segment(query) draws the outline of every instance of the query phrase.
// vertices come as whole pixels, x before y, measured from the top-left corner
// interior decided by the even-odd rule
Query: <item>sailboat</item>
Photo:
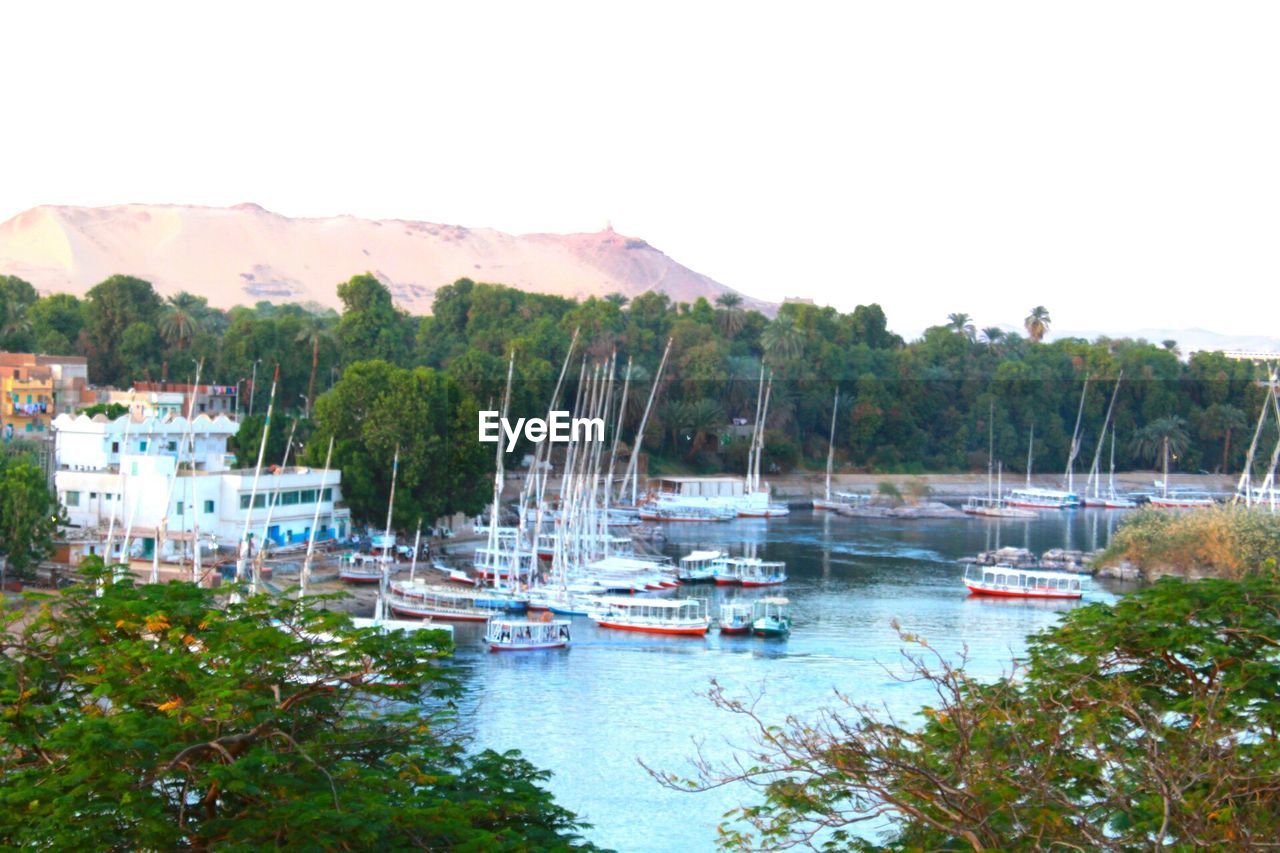
[[[1011,506],[1000,496],[1002,491],[1002,463],[997,466],[994,462],[994,403],[991,403],[988,420],[989,430],[989,441],[987,494],[985,498],[978,496],[970,496],[961,508],[963,512],[970,515],[992,517],[1033,518],[1037,515],[1032,511]],[[993,493],[993,468],[997,469]]]
[[[1161,493],[1150,497],[1149,502],[1153,507],[1169,509],[1174,508],[1198,508],[1212,506],[1215,502],[1213,498],[1202,492],[1186,490],[1169,491],[1169,441],[1167,435],[1162,442],[1163,478],[1159,485]]]
[[[1137,507],[1136,500],[1117,494],[1115,487],[1115,426],[1112,417],[1123,377],[1123,369],[1118,376],[1105,417],[1082,501],[1083,506],[1110,509],[1130,509]],[[1103,491],[1101,485],[1100,458],[1109,428],[1111,433],[1110,471],[1107,491]]]
[[[1080,506],[1080,498],[1069,490],[1031,487],[1034,440],[1034,423],[1030,429],[1026,483],[1023,489],[1012,489],[1006,499],[1006,504],[1013,507],[1021,507],[1031,509],[1070,509]]]
[[[372,540],[373,548],[382,552],[375,554],[354,553],[343,556],[340,562],[339,579],[347,583],[381,583],[385,571],[390,572],[395,549],[395,538],[391,530],[391,522],[398,472],[398,460],[399,446],[397,445],[393,459],[393,467],[386,528],[382,536],[374,536]]]
[[[869,494],[836,491],[833,494],[832,485],[834,455],[834,441],[839,401],[839,391],[837,390],[834,397],[829,440],[828,456],[826,464],[824,497],[813,499],[813,510],[836,510],[842,507],[854,506],[868,503],[870,499]]]

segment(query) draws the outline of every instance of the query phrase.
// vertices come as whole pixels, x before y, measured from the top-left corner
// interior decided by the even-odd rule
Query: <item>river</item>
[[[1097,510],[1042,514],[1037,520],[958,519],[932,520],[851,519],[804,510],[779,519],[745,519],[723,524],[669,524],[664,551],[675,558],[699,545],[735,549],[753,542],[762,557],[787,561],[789,581],[768,592],[686,584],[678,594],[711,598],[713,616],[724,596],[786,595],[792,600],[793,632],[784,640],[735,637],[678,638],[610,631],[576,617],[573,646],[565,651],[489,654],[481,643],[482,626],[458,625],[456,659],[464,671],[465,693],[459,709],[477,747],[521,750],[534,764],[553,772],[549,786],[559,802],[594,825],[585,835],[599,845],[625,851],[711,850],[722,813],[753,797],[741,786],[695,794],[669,791],[653,781],[639,763],[677,772],[686,771],[698,739],[712,755],[725,756],[748,741],[743,722],[712,706],[704,695],[713,676],[735,696],[762,692],[758,711],[778,723],[789,713],[803,718],[834,703],[834,689],[907,718],[930,699],[927,686],[900,681],[902,644],[892,623],[923,637],[953,660],[967,647],[969,672],[981,677],[998,677],[1025,648],[1026,635],[1055,624],[1061,613],[1079,604],[969,598],[960,581],[959,558],[999,545],[1025,546],[1038,553],[1056,546],[1089,550],[1105,545],[1121,514]],[[1095,586],[1086,600],[1112,600],[1120,588]]]

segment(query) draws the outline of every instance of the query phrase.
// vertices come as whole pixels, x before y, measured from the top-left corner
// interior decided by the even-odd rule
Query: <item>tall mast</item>
[[[319,488],[317,494],[316,506],[313,517],[313,522],[309,534],[306,554],[300,580],[299,597],[305,596],[308,592],[313,563],[314,548],[317,532],[321,505],[330,467],[334,440],[334,436],[330,435]]]
[[[747,462],[746,483],[747,492],[753,491],[753,485],[752,481],[754,469],[754,462],[760,425],[761,408],[763,400],[765,372],[765,367],[762,360],[758,385],[757,404],[753,424],[753,429]]]
[[[249,500],[237,559],[235,580],[239,582],[244,580],[249,547],[251,521],[269,432],[279,377],[279,364],[277,363],[273,377],[267,412],[265,418]]]
[[[1034,421],[1030,425],[1028,452],[1028,456],[1026,470],[1026,488],[1031,489],[1031,482],[1033,458],[1034,434]]]
[[[831,501],[832,494],[831,487],[833,468],[834,440],[838,407],[839,399],[839,391],[837,387],[834,397],[831,423],[829,439],[829,448],[826,469],[826,476],[825,495],[827,502]]]
[[[128,410],[125,416],[125,423],[120,450],[117,455],[119,474],[119,490],[115,499],[112,503],[103,562],[104,568],[112,564],[112,551],[114,547],[114,539],[117,513],[117,509],[123,501],[126,481],[125,468],[123,464],[123,457],[127,451],[129,431],[132,420],[132,408],[135,392],[131,388],[128,400]],[[103,590],[102,580],[98,580],[97,593],[101,597]]]
[[[1111,432],[1111,446],[1110,461],[1109,484],[1109,496],[1113,501],[1116,497],[1115,484],[1115,459],[1116,431],[1114,425],[1112,425]]]
[[[627,472],[619,491],[620,496],[626,489],[629,482],[631,487],[631,505],[635,506],[638,499],[638,455],[642,446],[643,436],[661,379],[662,373],[668,358],[672,345],[673,338],[669,338],[665,348],[652,384],[650,394],[635,437]]]
[[[763,406],[761,410],[761,418],[754,463],[754,469],[753,476],[749,491],[758,491],[760,487],[760,478],[761,460],[763,453],[765,426],[771,394],[772,376],[770,371],[766,386]]]
[[[989,503],[992,499],[992,479],[994,460],[994,399],[989,403],[989,414],[988,418],[989,430],[988,476],[988,493],[987,498]]]
[[[504,450],[501,436],[496,444],[494,486],[488,542],[494,569],[494,588],[501,586],[502,565],[498,552],[499,534],[498,527],[500,516],[499,509],[504,477]],[[505,421],[509,413],[509,409],[515,352],[514,348],[510,355],[501,413],[501,418]]]
[[[182,446],[190,440],[192,430],[191,421],[193,417],[195,398],[198,391],[203,359],[199,359],[195,373],[195,382],[192,392],[188,398],[188,403],[185,428],[183,434],[179,439],[173,472],[168,479],[165,503],[157,530],[149,583],[159,583],[159,562],[161,550],[166,543],[170,508],[172,507],[174,490],[181,462]],[[194,445],[191,439],[191,454],[194,471]]]
[[[1247,456],[1246,462],[1237,487],[1236,502],[1243,493],[1247,507],[1252,505],[1252,469],[1254,464],[1257,448],[1264,425],[1268,417],[1268,403],[1272,402],[1276,394],[1277,373],[1272,372],[1254,435]]]
[[[255,593],[262,582],[262,571],[266,554],[271,521],[276,507],[280,499],[280,491],[278,488],[271,492],[270,499],[267,503],[267,513],[263,526],[263,530],[258,552],[254,559],[252,578],[252,589]],[[284,453],[281,466],[283,470],[287,469],[293,445],[297,424],[296,419],[291,426]]]
[[[1073,431],[1072,442],[1067,465],[1066,482],[1068,492],[1074,492],[1074,462],[1078,455],[1080,447],[1080,430],[1084,405],[1087,394],[1088,385],[1091,377],[1086,375],[1078,408],[1077,419]]]
[[[1093,485],[1093,498],[1098,498],[1100,475],[1100,458],[1108,427],[1110,424],[1123,377],[1123,369],[1118,374],[1115,387],[1108,406],[1090,472],[1089,484]]]
[[[386,520],[383,539],[383,547],[384,551],[379,560],[379,591],[374,614],[375,623],[380,624],[386,617],[386,601],[387,587],[389,580],[390,564],[392,557],[387,554],[386,549],[390,547],[394,554],[394,541],[391,534],[395,495],[398,476],[398,461],[400,446],[397,442],[393,457],[393,469]]]

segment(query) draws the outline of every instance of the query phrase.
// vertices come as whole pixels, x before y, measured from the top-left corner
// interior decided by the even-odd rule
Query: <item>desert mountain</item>
[[[187,290],[222,308],[265,300],[307,302],[338,308],[336,285],[355,274],[371,272],[388,286],[400,306],[414,313],[428,313],[436,289],[461,277],[576,298],[619,292],[631,298],[648,290],[663,290],[677,301],[712,298],[731,289],[687,268],[640,239],[623,236],[609,229],[591,234],[509,234],[491,230],[404,220],[369,220],[352,217],[293,219],[249,203],[225,208],[132,204],[106,207],[39,206],[0,224],[0,273],[21,276],[42,291],[80,294],[114,273],[130,274],[150,281],[163,296]],[[755,300],[744,300],[748,306],[765,307]]]

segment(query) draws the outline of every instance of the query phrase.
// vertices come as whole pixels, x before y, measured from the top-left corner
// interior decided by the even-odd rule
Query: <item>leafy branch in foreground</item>
[[[757,713],[752,701],[732,698],[715,682],[708,696],[717,706],[749,722],[754,746],[729,762],[695,757],[693,779],[650,769],[657,780],[674,789],[699,791],[743,782],[757,791],[760,801],[732,811],[721,829],[720,846],[737,849],[813,846],[828,849],[875,846],[856,834],[861,824],[890,829],[885,843],[892,849],[1051,847],[1127,850],[1166,846],[1249,846],[1280,838],[1280,592],[1275,577],[1252,577],[1239,581],[1166,579],[1113,605],[1094,604],[1070,612],[1059,626],[1032,637],[1027,660],[996,682],[981,684],[921,639],[905,634],[908,678],[926,683],[937,699],[909,724],[846,696],[811,722],[792,717],[775,727]]]
[[[0,632],[0,845],[92,849],[195,849],[299,845],[314,849],[564,849],[580,846],[576,832],[584,826],[540,787],[547,777],[514,753],[466,754],[454,728],[450,699],[458,688],[445,659],[451,643],[443,632],[386,633],[352,627],[347,616],[306,603],[256,596],[224,608],[212,592],[187,583],[141,585],[106,583],[97,598],[90,583],[38,601],[38,609],[6,614]]]

